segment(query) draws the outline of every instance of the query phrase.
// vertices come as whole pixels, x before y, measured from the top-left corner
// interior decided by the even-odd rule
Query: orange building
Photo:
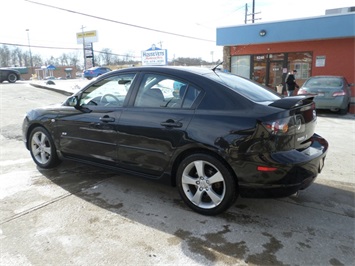
[[[322,75],[335,75],[344,76],[349,83],[355,84],[355,12],[351,12],[343,14],[329,15],[309,18],[265,23],[261,23],[227,27],[217,29],[217,45],[224,45],[224,68],[234,73],[254,80],[272,88],[282,84],[285,90],[284,81],[287,73],[293,69],[297,70],[296,81],[301,86],[309,76]],[[350,112],[355,114],[355,86],[351,86],[352,96]]]

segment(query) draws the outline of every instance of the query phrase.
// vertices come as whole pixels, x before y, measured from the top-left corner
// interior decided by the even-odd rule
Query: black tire
[[[346,115],[348,113],[349,105],[347,107],[343,109],[339,109],[339,114],[344,115]]]
[[[15,83],[18,79],[16,74],[10,73],[7,77],[8,82],[11,83]]]
[[[31,155],[34,161],[39,167],[47,169],[52,168],[58,165],[60,161],[57,155],[55,146],[53,141],[49,133],[45,128],[41,127],[37,127],[32,130],[30,135],[29,142],[29,147]]]
[[[216,215],[223,212],[231,206],[235,201],[238,195],[237,187],[235,178],[228,168],[219,160],[208,154],[201,153],[189,156],[182,161],[178,168],[176,179],[177,186],[181,197],[190,208],[199,213],[205,215]]]

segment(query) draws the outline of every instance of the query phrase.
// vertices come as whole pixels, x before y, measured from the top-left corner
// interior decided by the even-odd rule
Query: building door
[[[267,86],[271,88],[275,89],[277,85],[282,84],[283,68],[283,61],[269,61],[268,69],[269,69],[267,82]]]

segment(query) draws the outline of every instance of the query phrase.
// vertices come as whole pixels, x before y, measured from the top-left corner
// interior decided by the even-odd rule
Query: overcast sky
[[[97,30],[98,35],[98,42],[94,43],[94,50],[99,51],[104,48],[108,48],[117,54],[134,54],[139,60],[141,51],[149,49],[153,44],[168,50],[168,60],[179,57],[199,57],[207,61],[222,59],[222,47],[216,45],[216,28],[226,26],[244,24],[245,14],[245,5],[248,4],[248,13],[252,13],[252,0],[156,0],[152,1],[140,0],[7,0],[1,0],[0,5],[0,43],[10,43],[26,45],[22,49],[27,49],[28,41],[28,32],[31,46],[41,46],[71,48],[79,48],[83,47],[77,43],[76,34],[80,32],[83,25],[85,31]],[[255,23],[319,16],[324,15],[326,9],[355,6],[354,0],[293,0],[255,0]],[[64,53],[75,52],[72,50],[42,49],[32,47],[32,53],[48,57],[52,55],[56,57]],[[37,4],[40,3],[72,11],[71,12]],[[77,12],[109,20],[108,21],[78,14]],[[149,30],[122,24],[120,22],[150,29]]]

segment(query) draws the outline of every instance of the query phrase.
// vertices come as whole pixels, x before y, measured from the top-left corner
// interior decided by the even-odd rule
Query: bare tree
[[[59,58],[59,60],[62,66],[66,66],[69,65],[68,60],[69,62],[67,54],[63,53]]]
[[[113,55],[112,50],[108,48],[105,48],[101,50],[100,55],[101,56],[99,56],[102,61],[103,65],[107,65],[107,66],[112,64],[114,60]]]
[[[8,47],[9,46],[3,45],[1,49],[0,47],[0,66],[1,66],[5,67],[10,66],[11,51],[10,50]]]
[[[22,67],[23,64],[22,59],[23,52],[22,51],[20,48],[16,47],[13,51],[12,49],[12,64],[18,66]]]
[[[36,66],[42,66],[43,64],[43,60],[41,56],[37,54],[36,54],[32,56],[33,65]]]
[[[75,66],[77,67],[80,60],[79,61],[79,57],[78,52],[75,52],[68,54],[69,62],[71,66]]]

